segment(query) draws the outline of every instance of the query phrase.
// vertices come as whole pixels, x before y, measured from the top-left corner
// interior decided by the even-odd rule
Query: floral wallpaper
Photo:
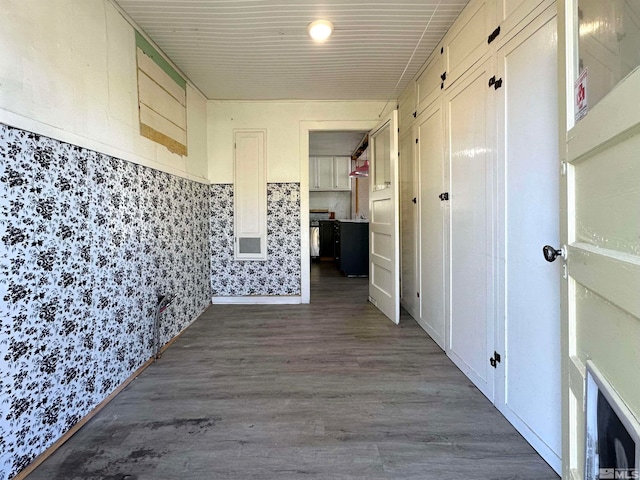
[[[274,296],[301,295],[301,276],[300,202],[300,183],[269,183],[267,187],[267,261],[235,261],[233,248],[234,232],[233,218],[234,214],[233,185],[227,184],[215,184],[210,186],[210,211],[211,285],[213,296]]]
[[[161,319],[161,345],[167,342],[187,326],[208,304],[211,297],[209,251],[209,187],[132,163],[0,124],[0,392],[0,480],[13,477],[106,397],[153,354],[153,323],[158,293],[174,293],[176,298]]]

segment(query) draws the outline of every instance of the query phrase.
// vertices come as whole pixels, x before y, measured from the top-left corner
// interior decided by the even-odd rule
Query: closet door
[[[558,140],[557,31],[554,5],[524,29],[498,52],[499,73],[504,85],[498,92],[500,141],[498,146],[500,177],[505,183],[500,196],[504,209],[500,219],[505,222],[504,238],[505,246],[500,249],[505,266],[505,307],[504,322],[499,323],[499,350],[503,355],[499,370],[500,380],[496,385],[496,406],[556,471],[561,470],[561,413],[560,292],[561,262],[549,263],[544,260],[541,250],[545,244],[560,245],[559,214],[560,170],[558,160]]]
[[[414,129],[409,127],[400,137],[400,160],[399,164],[400,176],[400,228],[401,242],[400,246],[401,264],[401,304],[415,320],[419,318],[420,312],[419,296],[418,273],[419,258],[418,253],[418,215],[416,160],[414,153],[416,144],[415,140]]]
[[[416,134],[419,163],[420,193],[419,199],[420,213],[420,222],[421,294],[420,298],[421,308],[421,315],[417,322],[441,348],[445,349],[445,327],[446,313],[445,290],[447,284],[446,277],[446,228],[445,224],[448,202],[439,197],[446,189],[447,180],[444,168],[444,125],[442,101],[438,100],[423,114],[418,117]]]
[[[494,368],[489,364],[494,352],[495,302],[495,265],[494,211],[495,187],[494,158],[495,116],[493,102],[495,90],[487,85],[492,74],[493,59],[489,59],[468,72],[446,93],[445,100],[447,112],[448,152],[450,175],[449,201],[450,205],[450,320],[446,351],[454,362],[491,401],[494,395]]]

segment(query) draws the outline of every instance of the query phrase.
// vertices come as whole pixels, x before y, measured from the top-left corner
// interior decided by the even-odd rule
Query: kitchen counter
[[[369,223],[369,220],[367,219],[337,219],[336,221],[340,222],[349,223]]]

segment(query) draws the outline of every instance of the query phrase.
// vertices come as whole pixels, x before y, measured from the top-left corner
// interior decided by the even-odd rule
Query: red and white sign
[[[587,79],[588,71],[586,67],[580,75],[576,81],[574,87],[575,113],[575,119],[576,123],[586,115],[588,111]]]

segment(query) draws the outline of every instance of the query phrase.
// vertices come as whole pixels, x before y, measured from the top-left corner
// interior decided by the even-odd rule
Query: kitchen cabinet
[[[345,276],[368,276],[369,270],[369,222],[350,220],[335,221],[335,235],[336,261],[339,269]]]
[[[351,170],[351,161],[350,157],[339,157],[309,157],[309,185],[311,191],[351,191],[351,179],[348,177]]]

